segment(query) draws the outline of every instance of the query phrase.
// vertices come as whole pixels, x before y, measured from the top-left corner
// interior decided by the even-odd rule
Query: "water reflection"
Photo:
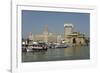
[[[57,60],[67,60],[82,59],[89,59],[90,55],[89,50],[89,46],[78,46],[76,47],[61,48],[51,49],[43,50],[36,50],[29,52],[23,52],[22,55],[22,62],[27,62],[42,61],[47,61],[54,60],[52,61]]]

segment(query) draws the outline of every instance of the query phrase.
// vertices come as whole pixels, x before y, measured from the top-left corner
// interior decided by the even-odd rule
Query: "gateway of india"
[[[86,38],[85,35],[79,32],[74,32],[73,30],[74,26],[71,24],[64,24],[64,33],[60,34],[56,33],[53,33],[49,32],[47,25],[46,27],[45,25],[41,34],[34,34],[30,32],[28,36],[28,39],[32,41],[42,41],[48,43],[64,43],[75,44],[80,45],[78,44],[85,45],[86,44],[86,40],[87,36]],[[55,29],[56,29],[56,28],[55,27]]]

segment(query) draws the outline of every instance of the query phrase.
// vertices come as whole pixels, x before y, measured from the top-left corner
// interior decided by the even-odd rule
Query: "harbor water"
[[[22,62],[32,62],[47,61],[52,61],[67,60],[81,60],[90,59],[90,50],[89,46],[74,46],[74,47],[60,48],[49,48],[46,50],[35,50],[28,52],[22,52]]]

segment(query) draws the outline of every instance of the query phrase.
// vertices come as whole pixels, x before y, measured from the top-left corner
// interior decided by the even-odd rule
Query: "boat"
[[[42,44],[34,44],[32,49],[35,50],[47,50],[47,46]]]
[[[32,51],[33,46],[32,45],[28,45],[27,50],[26,48],[27,52]]]

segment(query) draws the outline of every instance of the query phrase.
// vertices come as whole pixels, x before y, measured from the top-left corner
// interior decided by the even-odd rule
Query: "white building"
[[[64,24],[64,40],[67,42],[69,42],[68,35],[72,34],[73,32],[73,25],[71,24]]]

